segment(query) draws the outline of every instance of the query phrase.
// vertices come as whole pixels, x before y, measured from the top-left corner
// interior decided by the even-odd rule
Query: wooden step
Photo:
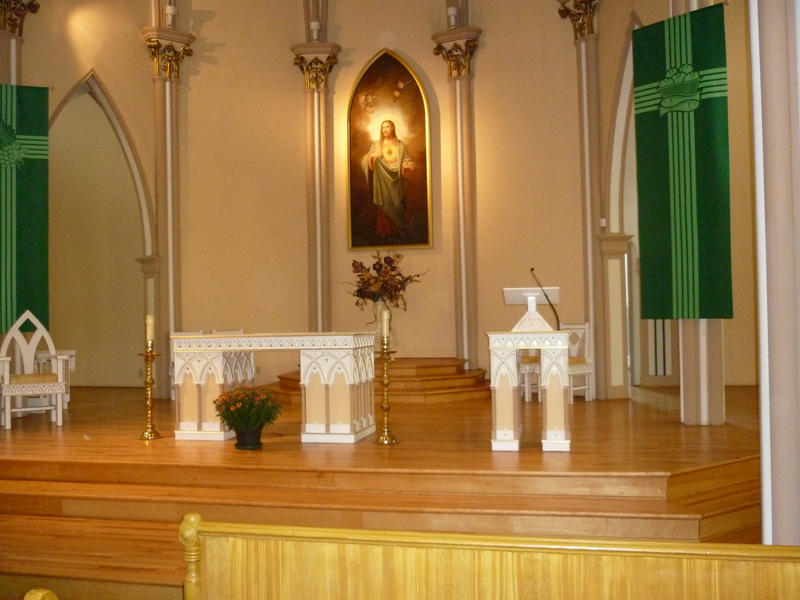
[[[744,476],[741,481],[714,488],[714,466],[709,469],[710,486],[693,485],[693,493],[668,500],[668,475],[562,474],[445,473],[427,472],[384,473],[349,470],[325,473],[311,470],[262,469],[262,478],[255,477],[257,469],[207,466],[201,467],[113,465],[114,473],[93,462],[45,465],[42,473],[21,460],[0,463],[0,572],[68,577],[75,572],[87,579],[173,585],[180,585],[183,565],[177,541],[177,524],[184,513],[198,509],[211,520],[308,526],[320,525],[372,529],[482,533],[538,536],[696,541],[759,541],[760,489]],[[738,465],[724,465],[721,470],[738,469]],[[698,471],[691,476],[699,483],[702,474]]]
[[[176,523],[54,517],[35,515],[23,516],[0,514],[0,573],[75,578],[92,580],[164,585],[181,585],[185,572],[178,537],[178,529]]]
[[[34,416],[19,420],[0,445],[0,572],[180,586],[182,567],[176,527],[183,513],[199,509],[207,519],[226,522],[336,526],[371,529],[650,540],[758,542],[760,531],[758,438],[737,425],[703,430],[679,426],[677,409],[665,417],[662,408],[620,401],[577,403],[572,408],[574,450],[570,453],[542,453],[538,445],[542,414],[539,404],[520,407],[526,425],[521,453],[492,453],[488,443],[492,412],[483,400],[450,405],[400,405],[392,409],[393,429],[401,443],[388,449],[365,440],[354,445],[300,443],[300,405],[290,405],[263,436],[263,452],[235,451],[232,441],[215,443],[174,440],[168,428],[177,419],[171,403],[156,403],[154,417],[164,437],[156,442],[139,440],[145,412],[141,392],[81,395],[76,389],[62,429]],[[423,366],[417,377],[440,377]],[[703,454],[695,460],[683,448]]]
[[[273,498],[270,504],[255,502],[234,510],[224,505],[230,496],[211,498],[214,488],[199,488],[195,498],[185,502],[214,520],[237,519],[250,523],[340,527],[391,530],[419,530],[494,534],[510,528],[515,535],[562,537],[565,530],[573,537],[628,537],[693,541],[702,525],[696,514],[683,513],[662,505],[660,501],[631,504],[612,498],[601,499],[594,511],[584,505],[580,508],[557,498],[540,498],[533,504],[526,498],[509,497],[505,510],[483,510],[477,500],[470,513],[438,505],[435,497],[407,495],[405,511],[395,499],[393,507],[387,508],[387,498],[376,495],[370,500],[361,495],[355,507],[347,495],[338,499],[338,506],[331,506],[332,498],[323,503],[311,496],[288,493],[283,499]],[[0,514],[0,572],[53,577],[76,577],[92,580],[180,586],[184,575],[184,564],[178,541],[177,524],[184,509],[181,502],[170,502],[168,490],[153,510],[161,509],[151,520],[137,519],[137,510],[121,517],[85,518],[79,516],[34,514],[30,509],[23,514]],[[66,490],[52,490],[53,498],[60,497],[67,513],[81,498],[97,505],[93,511],[103,513],[104,491],[97,488],[72,494]],[[127,505],[109,501],[109,505],[122,512]],[[40,505],[35,494],[31,506]],[[152,497],[148,490],[142,497]]]
[[[456,358],[398,358],[390,363],[389,373],[390,379],[390,402],[403,403],[437,403],[467,400],[491,400],[491,391],[485,379],[485,371],[481,369],[464,369],[465,360]],[[299,370],[278,374],[278,381],[267,385],[277,400],[286,403],[299,403],[301,399],[300,377]],[[381,398],[383,392],[382,371],[382,363],[378,357],[375,366],[375,398]]]
[[[192,487],[198,482],[221,489],[245,487],[259,481],[272,488],[300,488],[306,490],[328,490],[343,492],[366,489],[390,493],[412,489],[418,492],[435,494],[462,493],[483,494],[489,502],[492,497],[505,494],[591,497],[656,498],[666,499],[669,473],[577,473],[464,470],[429,468],[372,469],[368,468],[316,468],[309,466],[291,467],[276,463],[270,456],[271,439],[264,437],[264,452],[242,458],[243,464],[188,464],[79,461],[37,461],[30,459],[0,459],[0,484],[10,485],[18,481],[37,483],[59,482],[79,484],[95,484],[113,482],[117,485],[167,485]]]
[[[607,474],[540,475],[417,472],[391,473],[351,471],[320,472],[311,470],[213,468],[173,470],[163,467],[137,473],[117,464],[116,475],[94,469],[95,482],[86,481],[89,472],[72,465],[60,470],[61,479],[48,470],[49,479],[38,480],[24,475],[18,466],[4,464],[0,484],[0,506],[5,514],[148,521],[178,521],[183,513],[199,506],[216,520],[233,520],[247,516],[247,521],[308,525],[332,519],[341,526],[444,531],[472,531],[545,536],[555,535],[690,540],[698,541],[757,523],[761,489],[751,482],[732,483],[676,500],[667,499],[666,477]]]
[[[13,485],[4,485],[0,500],[6,520],[46,517],[141,522],[146,530],[157,522],[177,523],[183,514],[193,509],[214,516],[214,520],[242,518],[254,523],[302,525],[335,524],[348,527],[452,532],[465,531],[543,536],[570,535],[585,537],[637,538],[697,541],[704,517],[701,512],[674,505],[662,500],[598,497],[589,500],[579,497],[504,495],[494,496],[490,504],[482,494],[433,494],[410,491],[402,492],[318,490],[262,487],[258,488],[234,488],[112,485],[17,482]]]
[[[437,375],[455,375],[463,372],[466,360],[452,357],[418,357],[414,358],[406,357],[396,357],[390,363],[389,373],[391,377],[421,377]],[[376,365],[375,374],[382,373],[382,361],[379,356],[376,356],[375,365]]]

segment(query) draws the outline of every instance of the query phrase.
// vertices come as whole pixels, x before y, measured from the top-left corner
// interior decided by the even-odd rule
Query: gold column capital
[[[338,63],[337,55],[341,48],[336,44],[312,42],[294,45],[290,48],[295,54],[294,63],[304,75],[305,81],[305,89],[326,89],[328,76],[334,65]]]
[[[36,0],[0,0],[0,31],[6,31],[12,34],[22,36],[24,20],[28,13],[34,14],[38,12],[40,5]]]
[[[190,44],[195,38],[194,34],[175,31],[158,27],[149,27],[142,30],[142,34],[145,40],[154,65],[154,76],[170,79],[179,79],[179,66],[185,57],[194,55]]]
[[[441,55],[448,68],[448,75],[450,79],[471,75],[471,58],[478,46],[478,39],[482,30],[476,28],[468,27],[452,29],[442,33],[435,34],[432,38],[436,45],[433,50],[434,55]]]
[[[594,236],[598,243],[599,250],[601,255],[618,255],[627,253],[629,250],[629,243],[633,236],[629,234],[619,233],[604,233]]]
[[[567,5],[570,0],[557,0],[561,5],[557,12],[562,19],[569,19],[572,23],[574,34],[574,38],[576,41],[594,33],[593,17],[597,9],[598,0],[572,0],[572,9]]]

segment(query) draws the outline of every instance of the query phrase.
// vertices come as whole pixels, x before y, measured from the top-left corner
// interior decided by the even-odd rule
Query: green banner
[[[49,325],[48,242],[48,90],[44,88],[0,85],[0,331],[6,331],[23,311],[29,308],[45,326]]]
[[[718,4],[633,31],[634,97],[637,161],[642,318],[664,319],[732,318],[727,81],[723,4]]]

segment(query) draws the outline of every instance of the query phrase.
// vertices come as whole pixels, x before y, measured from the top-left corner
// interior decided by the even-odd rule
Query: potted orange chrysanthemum
[[[214,402],[216,411],[222,422],[231,430],[235,431],[237,435],[236,449],[259,449],[263,446],[260,439],[263,427],[273,423],[279,415],[282,407],[268,392],[266,388],[262,387],[243,387],[221,394]]]

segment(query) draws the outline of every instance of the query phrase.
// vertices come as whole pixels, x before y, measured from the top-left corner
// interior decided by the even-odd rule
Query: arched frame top
[[[154,255],[154,220],[150,207],[149,196],[143,169],[131,137],[117,108],[112,100],[111,96],[95,71],[91,71],[68,91],[55,108],[49,119],[49,127],[51,128],[61,112],[71,100],[83,94],[87,94],[96,102],[107,118],[119,142],[130,172],[138,202],[142,225],[143,255],[147,257]]]
[[[428,98],[417,74],[400,56],[388,49],[383,49],[370,60],[360,72],[351,91],[347,115],[348,162],[348,197],[347,214],[349,247],[355,249],[363,249],[388,246],[419,247],[431,247],[433,237],[432,224],[430,113]],[[381,208],[381,200],[374,196],[369,182],[371,173],[367,157],[381,140],[381,125],[388,121],[393,123],[394,134],[403,148],[400,177],[405,190],[402,207],[393,211],[387,206]],[[376,221],[381,218],[381,211],[393,224],[382,231]]]

